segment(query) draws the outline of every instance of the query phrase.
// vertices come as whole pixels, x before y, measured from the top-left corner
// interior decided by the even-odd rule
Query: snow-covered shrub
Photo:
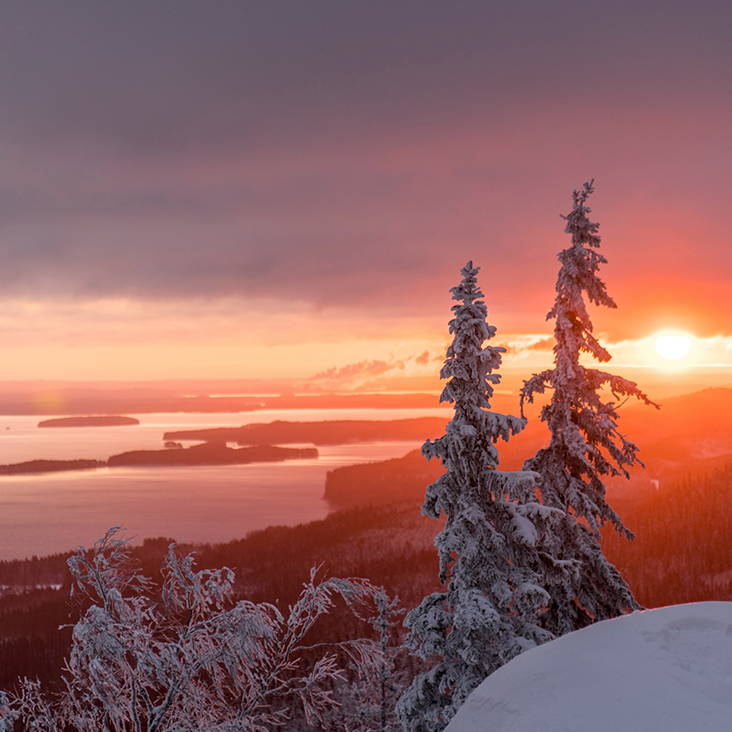
[[[6,693],[0,690],[0,732],[12,732],[15,720],[19,717],[19,712],[11,707],[10,702]]]
[[[118,536],[118,528],[110,530],[89,552],[80,547],[68,562],[73,576],[72,595],[87,608],[73,629],[72,648],[65,675],[65,691],[53,699],[43,694],[39,683],[25,680],[12,708],[21,713],[27,729],[42,732],[93,732],[234,731],[268,732],[286,723],[291,710],[298,709],[308,724],[321,724],[325,712],[334,707],[333,685],[345,677],[331,648],[305,667],[302,653],[313,653],[307,642],[308,632],[320,616],[329,611],[337,594],[361,617],[377,591],[367,580],[329,578],[317,583],[314,569],[299,598],[285,617],[274,605],[232,600],[233,571],[225,569],[195,571],[193,556],[179,557],[171,544],[162,572],[163,582],[161,598],[155,599],[151,581],[134,568],[128,544]],[[368,658],[370,645],[356,641],[347,648],[354,658]]]

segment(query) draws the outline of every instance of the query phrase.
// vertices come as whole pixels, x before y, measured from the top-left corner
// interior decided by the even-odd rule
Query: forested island
[[[106,465],[110,467],[127,466],[177,466],[245,464],[257,462],[276,462],[294,459],[314,459],[319,456],[316,448],[290,448],[268,445],[263,445],[241,448],[228,448],[225,442],[206,442],[189,448],[133,451],[122,453],[109,458]]]
[[[79,459],[73,460],[49,460],[40,459],[36,460],[28,461],[12,464],[0,465],[0,475],[18,475],[57,472],[83,470],[93,470],[106,465],[105,461]]]
[[[140,425],[140,421],[136,418],[124,416],[104,415],[98,415],[96,416],[75,416],[49,419],[40,421],[37,426],[41,428],[87,427],[124,426]]]
[[[440,416],[397,420],[339,420],[316,422],[298,422],[278,421],[241,426],[165,432],[163,436],[165,450],[135,450],[113,455],[107,460],[57,460],[39,459],[19,463],[0,465],[0,475],[30,474],[126,466],[178,466],[246,464],[256,462],[275,462],[294,459],[314,459],[319,456],[316,448],[280,447],[287,444],[336,445],[359,442],[396,441],[421,441],[440,433],[444,428],[446,420]],[[135,418],[117,416],[70,417],[45,420],[38,424],[43,427],[106,426],[113,424],[140,424]],[[415,471],[411,462],[408,471],[413,472],[412,481],[431,474],[431,468],[426,475],[424,469]],[[183,447],[179,441],[201,441],[187,448]],[[244,447],[229,448],[226,443],[235,443]],[[339,491],[331,486],[331,499]],[[342,497],[346,504],[352,504],[352,498]]]
[[[96,469],[106,467],[183,466],[239,465],[263,462],[277,462],[295,459],[315,459],[319,456],[316,448],[292,448],[264,445],[242,448],[228,448],[224,442],[212,442],[193,446],[189,448],[154,450],[143,450],[131,451],[114,455],[105,461],[91,460],[36,460],[13,464],[0,465],[0,475],[13,475],[47,473],[63,471]]]

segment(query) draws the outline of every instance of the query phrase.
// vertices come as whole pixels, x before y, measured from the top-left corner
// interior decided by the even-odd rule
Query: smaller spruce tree
[[[599,528],[609,521],[621,535],[633,539],[632,535],[606,501],[603,477],[629,476],[628,467],[640,462],[636,454],[639,448],[617,431],[619,401],[632,397],[656,407],[634,382],[581,364],[580,357],[584,352],[600,362],[610,361],[611,355],[595,338],[584,296],[593,304],[613,308],[617,307],[596,271],[607,261],[597,250],[600,245],[599,224],[590,222],[586,199],[594,190],[591,181],[573,195],[573,210],[564,218],[567,222],[565,231],[572,236],[572,244],[558,255],[561,265],[557,280],[555,305],[546,317],[555,321],[554,367],[533,376],[525,382],[521,392],[521,405],[533,402],[536,395],[552,389],[551,401],[541,409],[541,420],[547,424],[551,434],[550,444],[524,463],[524,469],[536,472],[542,477],[540,491],[543,504],[561,511],[550,518],[551,531],[542,537],[545,585],[553,599],[543,617],[542,626],[558,635],[641,608],[620,574],[603,556]],[[573,576],[556,572],[557,562],[578,562],[581,570],[568,585],[566,579]],[[610,392],[612,398],[603,402],[602,388]]]
[[[541,564],[536,550],[546,522],[554,510],[541,505],[535,494],[535,473],[498,471],[497,438],[507,439],[524,428],[525,419],[490,411],[490,402],[504,348],[483,345],[497,330],[486,322],[487,311],[476,279],[479,269],[470,262],[462,270],[463,281],[451,291],[457,303],[449,328],[454,337],[440,376],[448,380],[440,399],[454,405],[454,418],[447,424],[445,435],[424,445],[421,452],[428,458],[439,458],[448,471],[427,489],[422,513],[436,519],[446,514],[445,530],[436,538],[440,564],[440,579],[447,591],[432,593],[407,615],[408,642],[424,660],[436,656],[440,659],[430,671],[417,676],[398,702],[397,713],[404,728],[416,732],[441,731],[469,695],[489,674],[520,653],[554,637],[539,625],[538,615],[550,599],[533,568]]]
[[[403,688],[406,674],[396,666],[398,658],[404,650],[395,630],[404,612],[399,605],[399,597],[390,598],[383,588],[378,588],[373,598],[376,612],[368,621],[379,636],[377,641],[362,641],[362,646],[368,650],[367,655],[360,655],[354,664],[359,679],[347,687],[346,692],[352,707],[345,703],[340,710],[342,716],[348,715],[348,732],[396,732],[402,728],[395,715],[395,704]]]

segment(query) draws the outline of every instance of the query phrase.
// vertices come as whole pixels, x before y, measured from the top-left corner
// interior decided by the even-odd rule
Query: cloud
[[[495,345],[503,346],[506,350],[505,359],[513,361],[521,361],[536,355],[547,354],[551,352],[555,344],[554,338],[539,334],[510,334],[501,338],[497,336]]]
[[[401,360],[393,360],[387,361],[379,360],[363,361],[338,368],[334,367],[315,375],[304,382],[302,386],[308,390],[317,389],[334,390],[355,388],[366,381],[396,370],[404,370],[405,362]]]
[[[377,360],[372,361],[364,361],[339,368],[335,367],[315,375],[310,379],[313,381],[320,381],[327,380],[329,381],[350,380],[356,377],[375,377],[383,374],[396,368],[404,369],[404,361],[394,361],[388,362]]]
[[[701,339],[701,342],[707,347],[717,350],[727,352],[732,351],[732,336],[717,335],[717,336]]]
[[[561,3],[463,4],[456,8],[433,2],[335,4],[319,0],[309,4],[217,2],[214,6],[133,0],[119,4],[72,0],[64,3],[9,3],[0,63],[5,71],[0,129],[0,292],[6,297],[46,300],[73,298],[92,304],[107,297],[141,301],[239,299],[243,309],[254,301],[271,300],[320,311],[342,308],[394,316],[442,318],[460,267],[470,258],[483,267],[481,278],[491,315],[499,330],[536,332],[552,302],[557,252],[567,244],[558,215],[569,209],[571,190],[594,174],[598,187],[591,204],[601,221],[608,287],[626,316],[600,319],[602,329],[618,338],[624,326],[642,331],[679,301],[722,331],[730,324],[732,255],[727,235],[732,223],[725,196],[731,168],[717,153],[729,146],[728,4],[704,2],[704,13],[679,2]],[[588,30],[580,35],[567,19],[580,9]]]
[[[168,151],[184,144],[231,150],[232,141],[253,147],[276,140],[283,146],[316,134],[343,136],[345,124],[362,134],[365,130],[475,114],[486,109],[493,113],[509,102],[545,95],[563,99],[592,94],[605,98],[618,91],[646,95],[667,89],[677,93],[705,82],[712,91],[725,88],[729,80],[720,57],[727,58],[729,7],[722,2],[702,2],[703,11],[679,0],[614,3],[610,9],[600,0],[567,0],[558,6],[533,2],[460,4],[449,8],[432,0],[346,4],[323,0],[300,4],[275,0],[242,4],[233,0],[217,0],[215,7],[163,1],[128,0],[123,4],[101,4],[92,0],[67,0],[63,6],[49,0],[39,3],[10,2],[3,15],[7,32],[0,47],[5,127],[25,140],[111,143],[128,151]],[[585,34],[566,20],[582,12]]]
[[[434,360],[443,360],[442,357],[435,359],[430,358],[430,352],[426,350],[418,356],[411,355],[398,359],[392,356],[387,360],[365,360],[340,367],[333,367],[321,372],[298,384],[298,388],[306,390],[351,390],[361,387],[378,388],[379,378],[388,375],[393,376],[397,373],[401,372],[408,375],[421,374],[434,374],[430,363]]]
[[[526,350],[533,351],[550,351],[554,348],[555,342],[554,338],[545,338],[526,346]]]

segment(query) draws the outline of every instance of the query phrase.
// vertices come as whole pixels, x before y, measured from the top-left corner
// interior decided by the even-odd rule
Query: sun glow
[[[665,359],[675,361],[685,357],[689,352],[691,348],[691,340],[688,336],[682,335],[659,335],[655,340],[655,347],[658,354]]]

